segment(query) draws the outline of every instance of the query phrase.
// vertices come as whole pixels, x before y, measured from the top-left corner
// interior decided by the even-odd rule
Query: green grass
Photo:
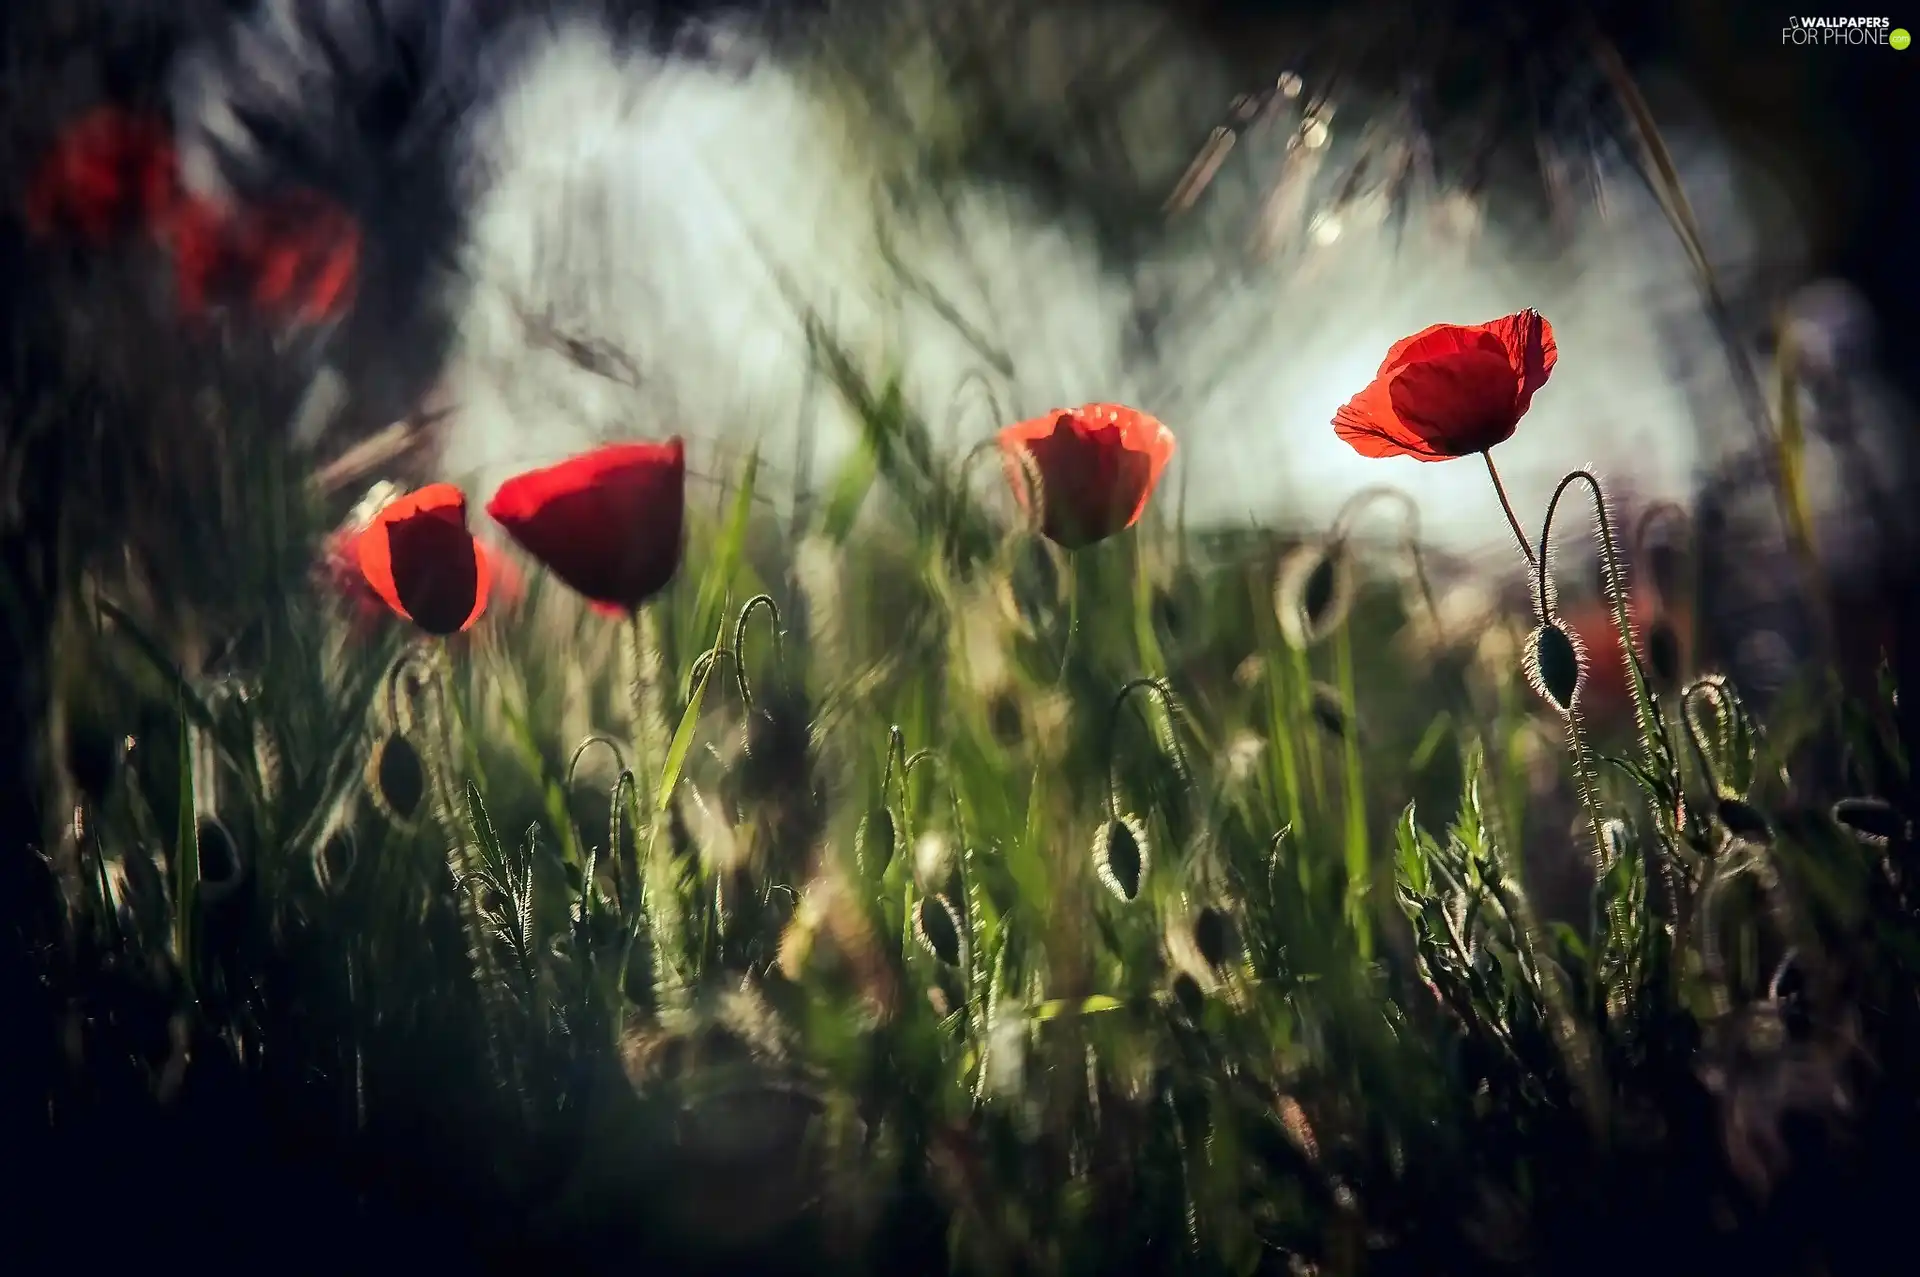
[[[1205,536],[1170,526],[1164,501],[1139,527],[1066,560],[1007,519],[903,405],[823,342],[826,371],[866,422],[865,442],[800,529],[772,516],[750,460],[712,511],[694,510],[685,570],[632,627],[591,614],[535,570],[525,599],[448,644],[349,632],[318,591],[263,588],[236,673],[214,681],[181,664],[178,632],[106,577],[75,587],[58,640],[66,733],[110,756],[53,859],[68,908],[47,978],[116,1008],[68,1032],[47,1108],[55,1131],[95,1131],[97,1159],[116,1158],[108,1104],[208,1105],[196,1075],[257,1097],[278,1123],[320,1128],[366,1200],[411,1203],[547,1262],[654,1257],[846,1271],[1567,1273],[1618,1269],[1839,1271],[1860,1219],[1795,1215],[1811,1181],[1872,1185],[1913,1125],[1915,938],[1909,828],[1880,806],[1814,807],[1787,771],[1837,715],[1860,790],[1893,793],[1907,774],[1882,703],[1843,705],[1818,686],[1770,735],[1716,677],[1641,692],[1639,741],[1569,729],[1513,668],[1490,668],[1464,648],[1409,655],[1404,638],[1433,600],[1407,545],[1260,531]],[[231,563],[286,563],[331,513],[280,466],[258,466],[237,508],[198,511]],[[1529,876],[1575,859],[1593,867],[1591,909],[1544,917]],[[1558,787],[1529,781],[1543,739],[1564,759]],[[1853,1125],[1851,1146],[1820,1136],[1822,1118]],[[1763,1156],[1777,1126],[1794,1158]]]

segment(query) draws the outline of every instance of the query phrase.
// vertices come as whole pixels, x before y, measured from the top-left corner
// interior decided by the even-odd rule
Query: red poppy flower
[[[242,211],[231,228],[232,254],[243,274],[252,303],[264,311],[316,323],[334,317],[350,301],[361,249],[361,229],[345,209],[313,192],[299,191]]]
[[[105,106],[88,113],[62,130],[30,181],[24,206],[28,227],[41,237],[64,235],[92,245],[105,244],[125,233],[161,226],[181,196],[176,152],[165,122]]]
[[[1094,403],[1070,410],[1060,410],[1006,427],[998,437],[1016,499],[1031,514],[1032,480],[1038,479],[1042,534],[1066,549],[1076,549],[1110,537],[1138,521],[1153,490],[1175,450],[1175,436],[1156,418],[1123,405]]]
[[[628,614],[666,587],[678,569],[682,553],[685,466],[683,441],[678,436],[661,443],[611,445],[514,478],[502,485],[487,506],[488,512],[525,550],[604,613]]]
[[[442,636],[468,629],[486,609],[491,574],[488,558],[466,527],[466,496],[454,485],[435,483],[384,506],[355,540],[356,560],[367,585],[395,612],[428,633]]]
[[[265,313],[300,322],[319,323],[336,316],[350,301],[359,266],[362,232],[346,210],[312,192],[290,193],[260,205],[231,208],[200,198],[184,201],[168,225],[167,237],[175,260],[177,301],[182,313],[196,317],[216,302],[245,300]]]
[[[1438,461],[1483,452],[1510,437],[1538,389],[1546,383],[1558,356],[1551,324],[1531,309],[1478,325],[1434,325],[1393,345],[1372,382],[1334,414],[1335,433],[1365,457],[1411,456],[1423,461]]]

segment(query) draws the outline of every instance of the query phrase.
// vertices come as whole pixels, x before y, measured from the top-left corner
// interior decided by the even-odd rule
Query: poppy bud
[[[1670,690],[1679,683],[1681,674],[1681,649],[1679,637],[1673,626],[1665,617],[1660,617],[1646,630],[1645,640],[1648,671],[1656,690]]]
[[[357,863],[358,853],[357,839],[350,828],[341,828],[328,836],[315,850],[313,856],[313,870],[316,882],[327,893],[337,895],[343,890]]]
[[[995,694],[987,704],[987,716],[989,729],[996,743],[1004,749],[1009,749],[1018,745],[1024,737],[1024,723],[1019,699],[1011,692],[1003,690]]]
[[[1193,921],[1193,938],[1196,950],[1207,966],[1216,970],[1224,965],[1229,959],[1233,941],[1231,922],[1225,912],[1213,906],[1206,906],[1199,910]]]
[[[884,872],[897,850],[895,821],[890,810],[883,804],[872,808],[862,820],[856,838],[856,858],[861,872],[871,878],[876,878]]]
[[[1120,900],[1128,904],[1137,898],[1150,867],[1149,845],[1145,829],[1141,822],[1132,816],[1124,816],[1104,822],[1096,837],[1093,850],[1097,878]]]
[[[237,844],[223,823],[212,815],[199,817],[196,829],[196,842],[199,870],[198,892],[205,903],[215,904],[230,897],[240,884],[244,875],[244,866]]]
[[[66,770],[82,796],[94,803],[105,798],[118,774],[126,752],[124,738],[86,722],[75,722],[69,726],[66,745]]]
[[[1767,820],[1756,808],[1737,798],[1723,797],[1716,802],[1716,813],[1722,825],[1737,839],[1759,846],[1769,846],[1773,841],[1773,833]]]
[[[942,895],[926,894],[920,897],[915,907],[913,926],[915,938],[925,950],[947,965],[954,966],[960,964],[961,936],[958,919],[951,906]]]
[[[1905,841],[1911,834],[1911,829],[1900,813],[1885,801],[1877,798],[1856,797],[1839,800],[1832,808],[1832,819],[1851,835],[1868,846],[1883,848],[1896,841]]]
[[[1571,714],[1584,680],[1583,654],[1577,639],[1557,621],[1549,621],[1535,628],[1527,640],[1524,656],[1524,667],[1527,679],[1534,690],[1551,703],[1564,715]]]
[[[1293,647],[1303,649],[1321,641],[1344,622],[1351,606],[1354,589],[1351,566],[1342,541],[1322,542],[1315,541],[1298,546],[1283,559],[1276,578],[1273,604],[1283,638]]]
[[[1337,690],[1323,683],[1315,683],[1312,688],[1311,705],[1311,714],[1318,727],[1336,740],[1345,740],[1349,729],[1349,721],[1341,696]]]
[[[393,733],[384,738],[375,748],[368,770],[367,788],[383,815],[396,825],[407,826],[412,823],[424,799],[427,781],[423,763],[417,751],[404,735]]]
[[[1190,1024],[1197,1026],[1203,1017],[1205,1008],[1205,994],[1197,980],[1188,973],[1180,972],[1172,981],[1170,991],[1174,1005]]]

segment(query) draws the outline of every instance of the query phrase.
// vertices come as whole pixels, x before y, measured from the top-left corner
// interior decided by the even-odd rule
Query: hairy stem
[[[1482,451],[1482,456],[1500,504],[1525,558],[1530,565],[1536,565],[1540,562],[1528,540],[1516,515],[1497,470],[1490,451]]]

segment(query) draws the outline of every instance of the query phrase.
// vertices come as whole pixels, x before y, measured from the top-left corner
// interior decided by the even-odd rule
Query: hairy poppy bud
[[[1174,977],[1170,987],[1170,992],[1175,1006],[1190,1023],[1196,1025],[1202,1020],[1205,1008],[1205,994],[1198,981],[1190,974],[1182,972]]]
[[[341,828],[330,834],[313,852],[313,871],[316,882],[326,893],[336,895],[343,890],[357,864],[358,854],[357,839],[350,828]]]
[[[1722,825],[1737,839],[1759,846],[1771,845],[1773,838],[1771,827],[1760,811],[1742,800],[1732,797],[1722,797],[1717,802],[1716,813]]]
[[[1233,944],[1233,938],[1231,921],[1223,910],[1213,906],[1206,906],[1199,910],[1193,921],[1193,938],[1196,950],[1207,966],[1217,970],[1229,960]]]
[[[236,842],[224,824],[215,817],[205,814],[199,818],[196,828],[196,841],[199,871],[198,889],[201,899],[210,904],[217,903],[231,896],[244,878],[244,864]]]
[[[1549,621],[1535,628],[1527,640],[1524,657],[1525,674],[1532,688],[1564,715],[1571,714],[1584,680],[1583,656],[1577,639],[1556,621]]]
[[[419,753],[403,734],[395,733],[387,736],[376,745],[368,767],[367,788],[383,815],[399,826],[411,825],[425,796],[427,780],[424,766]]]
[[[1911,829],[1900,813],[1885,801],[1877,798],[1856,797],[1838,800],[1832,808],[1832,819],[1865,845],[1884,848],[1894,841],[1903,841],[1911,835]]]
[[[896,824],[889,808],[882,804],[871,809],[861,822],[856,838],[856,857],[861,872],[869,878],[877,878],[886,870],[897,850]]]
[[[1323,683],[1315,683],[1312,688],[1311,703],[1311,714],[1317,726],[1336,740],[1344,740],[1348,733],[1350,725],[1342,698],[1337,690]]]
[[[1144,826],[1133,816],[1124,816],[1104,822],[1096,837],[1094,847],[1095,870],[1099,881],[1121,901],[1130,903],[1137,898],[1150,867],[1149,844]]]
[[[925,950],[947,966],[959,965],[961,953],[961,935],[958,918],[944,896],[926,893],[920,897],[915,907],[913,926],[915,938]]]
[[[1312,541],[1295,548],[1282,561],[1276,577],[1274,593],[1275,613],[1282,635],[1289,645],[1302,650],[1319,642],[1344,623],[1351,606],[1354,590],[1352,567],[1342,541]]]

